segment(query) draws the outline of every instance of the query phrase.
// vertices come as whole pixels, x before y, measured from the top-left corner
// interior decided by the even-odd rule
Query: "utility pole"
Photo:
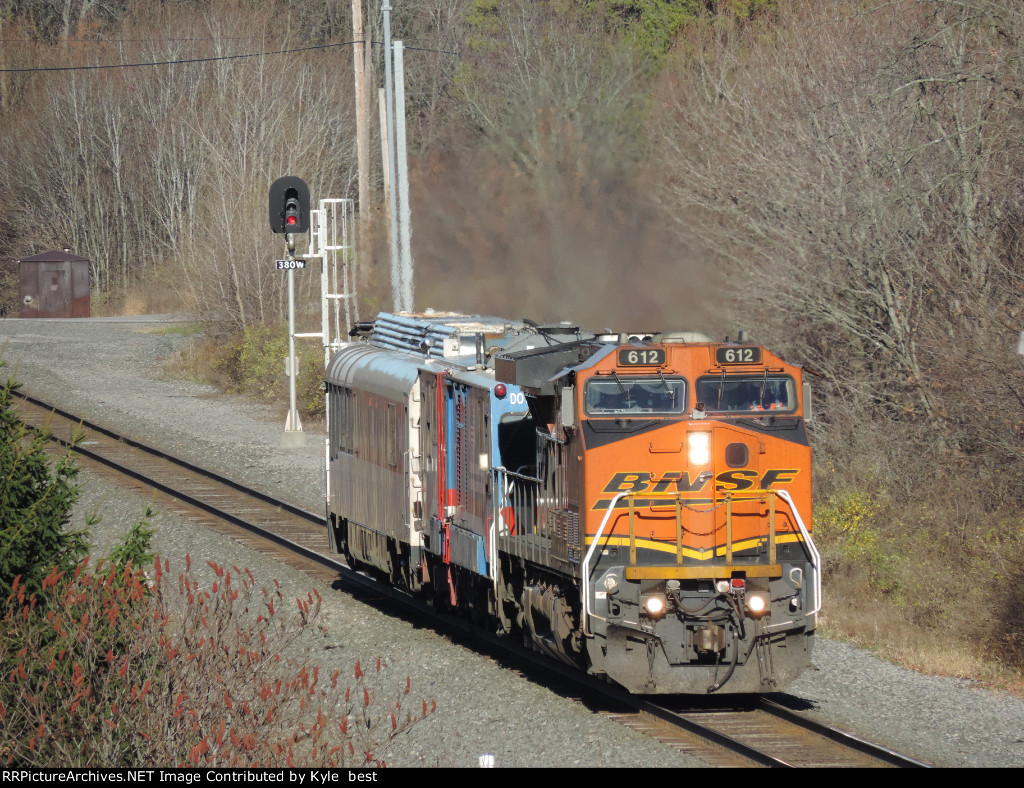
[[[390,190],[389,204],[390,226],[390,265],[393,305],[394,311],[401,311],[403,302],[401,287],[401,271],[398,247],[396,193],[395,136],[394,120],[395,110],[393,94],[392,57],[391,25],[390,21],[391,7],[389,0],[383,0],[382,9],[384,23],[385,69],[385,88],[387,123],[388,163]]]
[[[369,80],[370,44],[365,39],[362,0],[352,0],[353,42],[353,62],[355,86],[357,139],[359,227],[357,246],[357,259],[362,265],[368,252],[370,209],[369,178],[369,101],[366,87]]]
[[[395,111],[396,146],[394,152],[394,158],[397,164],[397,187],[395,191],[398,197],[399,213],[400,276],[401,311],[409,311],[413,310],[414,294],[413,263],[411,255],[411,211],[409,201],[409,186],[405,112],[404,69],[404,49],[402,40],[395,40],[394,45]]]
[[[388,147],[387,135],[384,131],[388,125],[385,88],[381,87],[378,92],[379,127],[382,131],[380,136],[381,142],[381,155],[383,174],[383,183],[386,218],[390,225],[390,215],[392,204],[390,174],[390,153]]]

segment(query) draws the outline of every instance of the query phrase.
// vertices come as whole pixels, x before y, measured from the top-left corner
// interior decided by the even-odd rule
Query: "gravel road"
[[[180,567],[187,551],[194,558],[247,566],[264,582],[277,578],[296,597],[316,586],[324,597],[323,626],[301,645],[312,664],[350,671],[358,658],[365,666],[381,655],[391,661],[396,682],[411,676],[414,696],[437,700],[437,712],[396,741],[387,757],[393,766],[477,766],[479,755],[493,754],[498,767],[701,767],[701,762],[606,719],[487,658],[402,619],[382,616],[377,610],[174,515],[159,513],[154,549]],[[27,392],[248,483],[316,512],[322,510],[322,429],[306,424],[308,442],[304,448],[281,448],[285,412],[219,393],[207,386],[164,378],[163,361],[194,338],[178,329],[186,324],[178,317],[152,316],[141,318],[58,320],[0,320],[0,341],[8,367]],[[951,767],[1012,767],[1024,765],[1024,700],[978,687],[970,681],[922,675],[883,661],[849,644],[818,638],[813,667],[789,691],[807,703],[814,715],[930,764]],[[76,519],[97,508],[104,520],[93,532],[100,553],[141,516],[147,501],[91,473],[85,473],[86,494]]]

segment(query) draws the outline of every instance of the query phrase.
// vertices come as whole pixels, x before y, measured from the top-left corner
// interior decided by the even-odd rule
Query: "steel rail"
[[[437,628],[469,638],[509,659],[570,683],[577,690],[649,716],[758,765],[774,768],[789,768],[793,764],[675,711],[641,696],[632,695],[622,689],[521,646],[470,621],[439,610],[397,588],[352,570],[344,560],[309,548],[222,508],[82,445],[82,441],[65,440],[49,432],[48,438],[79,454],[256,536],[337,573],[342,583],[396,602],[405,612],[427,617]],[[14,392],[17,396],[39,409],[154,458],[161,460],[286,512],[308,524],[326,529],[326,520],[306,510],[91,422],[21,392]],[[845,732],[802,716],[766,698],[761,698],[758,705],[766,711],[838,743],[895,766],[924,767],[928,765]]]
[[[790,762],[767,753],[734,737],[687,718],[681,714],[656,703],[641,699],[637,705],[641,711],[679,728],[739,755],[759,765],[774,768],[794,768]]]
[[[858,751],[885,763],[902,768],[931,768],[930,764],[914,759],[823,722],[809,718],[780,704],[772,699],[761,696],[758,702],[761,709],[781,719],[804,728],[850,749]]]
[[[51,440],[89,459],[225,522],[330,568],[339,568],[341,564],[329,556],[311,549],[273,531],[262,527],[179,487],[173,487],[149,474],[104,455],[101,451],[94,451],[80,441],[67,440],[44,429],[44,434]],[[227,477],[176,457],[66,412],[32,396],[17,392],[17,396],[39,409],[56,415],[68,422],[127,446],[134,450],[175,465],[186,471],[284,512],[302,521],[326,529],[326,519],[287,502],[248,487]]]
[[[237,482],[228,477],[209,470],[97,424],[63,410],[37,398],[20,391],[13,391],[14,395],[42,409],[55,414],[88,430],[100,434],[157,458],[167,461],[187,470],[286,511],[309,522],[326,527],[326,518]],[[105,463],[103,459],[92,454],[77,444],[74,448],[76,452]],[[69,442],[54,438],[66,446]]]

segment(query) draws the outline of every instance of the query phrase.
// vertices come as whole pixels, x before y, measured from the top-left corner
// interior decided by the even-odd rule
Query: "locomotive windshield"
[[[644,413],[659,414],[682,413],[685,407],[685,380],[678,378],[620,376],[614,373],[611,378],[591,379],[586,384],[585,393],[586,411],[588,415],[601,416]]]
[[[789,377],[751,376],[733,376],[701,377],[697,382],[697,400],[704,402],[707,412],[772,411],[793,411],[797,404],[794,381]]]

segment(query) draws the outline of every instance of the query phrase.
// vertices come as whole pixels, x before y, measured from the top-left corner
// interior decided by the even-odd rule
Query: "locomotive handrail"
[[[541,483],[543,479],[514,471],[508,470],[507,468],[501,467],[494,467],[493,470],[503,475],[516,478],[525,481],[537,483]],[[531,466],[521,466],[524,467],[533,467]]]
[[[494,548],[493,556],[497,556],[498,542],[499,537],[523,535],[528,532],[533,533],[537,523],[531,512],[523,506],[526,500],[524,496],[528,487],[540,488],[542,481],[535,477],[520,473],[498,466],[491,469],[493,482],[494,496],[492,500],[493,518],[490,529],[489,542]],[[514,518],[511,527],[507,520],[506,510],[511,510]],[[496,569],[491,575],[497,592],[497,574]],[[532,551],[537,547],[528,544],[525,549]],[[513,534],[513,528],[519,531],[519,534]]]
[[[725,547],[726,565],[733,566],[733,504],[735,499],[732,491],[725,490],[722,503],[710,509],[701,511],[685,505],[682,492],[650,492],[638,493],[627,490],[630,549],[630,566],[636,566],[637,557],[635,539],[635,499],[639,494],[649,501],[648,505],[653,509],[655,504],[650,500],[661,498],[667,503],[674,503],[676,524],[676,564],[681,567],[683,558],[682,549],[682,507],[701,513],[710,513],[724,505],[726,510],[725,528],[726,532],[726,542]],[[775,497],[779,491],[772,489],[755,489],[746,491],[745,495],[759,495],[758,500],[767,500],[769,508],[769,564],[775,564],[777,560],[777,538]]]
[[[604,530],[613,511],[616,503],[629,493],[621,491],[612,498],[596,534],[593,539],[583,562],[582,580],[583,584],[583,632],[585,637],[592,636],[589,630],[590,604],[590,595],[589,591],[590,579],[590,561],[597,547]]]
[[[497,533],[498,525],[497,518],[492,516],[485,519],[485,525],[488,535],[488,573],[494,589],[495,597],[495,603],[498,604],[501,598],[499,588],[498,573],[499,561],[498,554]]]
[[[816,616],[821,607],[821,562],[820,555],[804,523],[796,505],[788,491],[780,490],[776,493],[790,506],[801,534],[804,545],[814,569],[815,606],[813,610],[808,612],[805,617]]]
[[[774,497],[778,496],[786,502],[792,511],[803,542],[813,567],[814,607],[805,617],[816,616],[821,607],[821,563],[820,554],[815,545],[790,494],[784,490],[763,490],[759,492],[769,493],[770,507],[771,553],[775,550]],[[589,618],[592,614],[590,608],[590,562],[617,503],[624,497],[630,497],[630,509],[628,513],[630,522],[631,563],[635,564],[635,553],[633,549],[634,531],[632,499],[636,493],[628,491],[619,493],[612,498],[596,534],[591,543],[583,562],[582,582],[583,612],[583,630],[585,636],[590,636],[589,625]],[[676,497],[678,511],[678,497],[671,494],[664,494],[666,500]],[[731,534],[728,535],[728,551],[731,555]]]

